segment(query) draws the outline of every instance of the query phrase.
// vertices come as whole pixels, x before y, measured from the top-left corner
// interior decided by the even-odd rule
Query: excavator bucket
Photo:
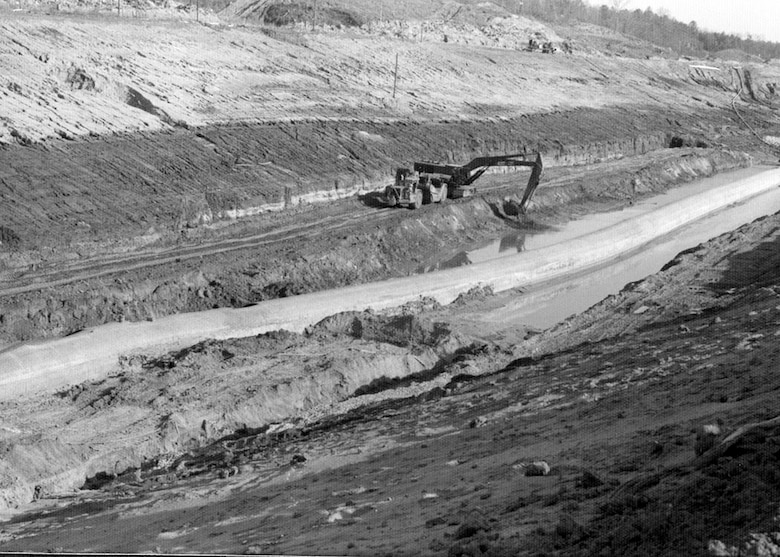
[[[535,162],[532,168],[531,175],[519,207],[521,213],[525,214],[527,207],[539,184],[543,169],[541,154],[537,154]]]

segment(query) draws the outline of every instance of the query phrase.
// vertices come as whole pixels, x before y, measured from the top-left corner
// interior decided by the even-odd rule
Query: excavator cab
[[[408,168],[397,168],[396,173],[395,182],[395,186],[399,188],[407,187],[411,187],[415,186],[418,178],[419,178],[419,174],[415,172]]]
[[[419,173],[408,168],[396,168],[395,184],[387,187],[385,191],[385,202],[390,206],[405,205],[415,209],[423,204],[423,194],[419,186],[420,177]]]

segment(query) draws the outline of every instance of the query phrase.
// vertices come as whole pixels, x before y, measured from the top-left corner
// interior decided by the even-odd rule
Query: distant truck
[[[415,209],[424,204],[444,202],[447,198],[471,197],[477,188],[472,184],[491,167],[528,166],[532,169],[519,209],[524,213],[539,183],[543,169],[542,157],[539,153],[521,153],[508,155],[478,157],[463,165],[455,165],[426,162],[414,163],[413,170],[406,168],[397,168],[394,184],[386,187],[384,195],[387,206],[404,206]]]

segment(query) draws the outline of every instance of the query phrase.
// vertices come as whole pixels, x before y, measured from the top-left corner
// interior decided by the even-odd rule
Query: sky
[[[695,21],[700,29],[711,31],[726,32],[741,35],[748,33],[755,37],[780,43],[780,0],[625,0],[624,9],[638,9],[645,10],[648,6],[656,13],[665,8],[670,16],[685,23]],[[598,5],[604,4],[613,6],[613,0],[586,0],[589,4]]]

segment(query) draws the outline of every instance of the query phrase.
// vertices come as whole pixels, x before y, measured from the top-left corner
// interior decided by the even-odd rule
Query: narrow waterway
[[[780,212],[780,186],[765,193],[725,208],[684,226],[620,258],[561,280],[530,288],[521,296],[508,296],[507,304],[483,317],[492,323],[522,324],[541,329],[547,328],[587,309],[609,295],[617,293],[627,284],[644,278],[658,271],[679,253],[761,217]],[[538,234],[524,234],[513,232],[481,248],[463,254],[461,258],[473,263],[481,263],[526,251],[538,250],[606,227],[673,203],[688,196],[753,175],[762,170],[754,168],[710,178],[644,201],[624,210],[592,215],[570,223],[559,230]]]

